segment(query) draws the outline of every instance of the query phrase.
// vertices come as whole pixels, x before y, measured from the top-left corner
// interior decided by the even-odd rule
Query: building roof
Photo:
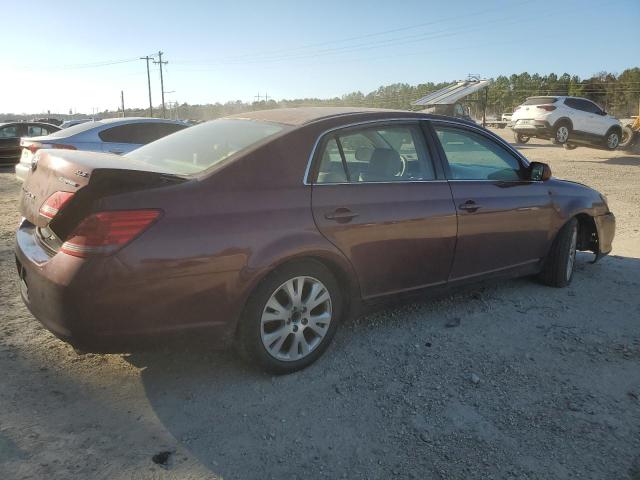
[[[429,94],[413,102],[412,105],[428,106],[433,105],[450,105],[455,103],[468,95],[488,86],[490,80],[478,80],[476,81],[461,81],[437,91]]]
[[[264,121],[284,124],[294,126],[300,126],[321,119],[339,116],[352,115],[362,113],[387,112],[404,112],[400,110],[396,110],[373,108],[351,107],[301,107],[297,108],[287,108],[255,111],[232,115],[225,118],[246,119]]]

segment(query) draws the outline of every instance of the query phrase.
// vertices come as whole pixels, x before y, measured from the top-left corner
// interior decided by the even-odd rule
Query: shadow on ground
[[[395,474],[402,478],[467,478],[470,470],[481,477],[513,475],[554,478],[595,474],[628,473],[633,445],[623,446],[637,431],[638,412],[627,410],[626,383],[640,381],[636,364],[621,364],[617,357],[592,359],[580,343],[571,343],[579,336],[601,338],[608,353],[613,338],[630,333],[607,314],[618,299],[607,291],[640,288],[640,259],[609,257],[594,266],[586,263],[592,256],[582,255],[574,283],[570,289],[550,289],[527,279],[493,283],[475,292],[457,293],[449,297],[386,310],[344,324],[326,355],[310,368],[288,376],[273,377],[243,365],[232,353],[210,352],[201,346],[185,351],[151,351],[127,355],[126,360],[142,370],[142,380],[148,400],[158,419],[178,442],[208,468],[227,479],[302,478],[384,478]],[[446,329],[444,321],[454,315],[462,319],[462,327]],[[607,396],[621,396],[613,406],[604,406]],[[468,379],[472,370],[482,378],[476,386]],[[600,291],[598,306],[584,307]],[[602,459],[607,457],[610,470],[602,471]]]

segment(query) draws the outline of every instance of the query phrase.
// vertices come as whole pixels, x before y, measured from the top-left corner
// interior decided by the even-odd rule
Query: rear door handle
[[[124,153],[124,151],[122,150],[117,149],[113,149],[109,151],[111,153],[120,155]]]
[[[353,212],[347,208],[338,208],[333,212],[324,214],[325,219],[335,221],[341,223],[346,223],[359,215],[358,213]]]
[[[467,211],[472,213],[483,207],[472,200],[468,200],[468,201],[464,203],[459,205],[459,210],[462,210]]]

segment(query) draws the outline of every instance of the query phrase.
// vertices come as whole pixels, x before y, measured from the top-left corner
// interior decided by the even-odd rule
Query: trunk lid
[[[186,179],[161,170],[157,167],[128,159],[119,155],[94,152],[63,150],[43,150],[37,152],[32,163],[32,167],[22,187],[19,206],[22,216],[38,227],[42,228],[48,226],[62,239],[70,229],[78,223],[90,209],[91,204],[97,199],[109,195],[140,189],[152,188],[185,181]],[[68,205],[52,219],[47,218],[39,213],[42,206],[50,196],[57,192],[70,192],[74,194]]]

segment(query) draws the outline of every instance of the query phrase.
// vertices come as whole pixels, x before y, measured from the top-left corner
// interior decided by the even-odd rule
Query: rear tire
[[[553,143],[562,145],[568,142],[571,131],[571,127],[569,123],[565,121],[559,121],[555,126],[553,132],[553,136],[552,141]]]
[[[572,218],[559,231],[548,255],[544,262],[544,266],[539,276],[540,280],[547,285],[560,288],[569,285],[573,277],[575,266],[576,253],[578,233],[578,223],[576,218]]]
[[[276,374],[286,374],[305,368],[317,360],[324,352],[333,338],[343,311],[344,301],[341,288],[330,270],[321,263],[311,260],[304,260],[290,263],[276,269],[263,280],[250,297],[245,307],[238,330],[237,341],[238,351],[246,361],[263,369]],[[327,299],[314,307],[314,300],[325,297],[325,291]]]
[[[515,133],[514,135],[515,141],[517,144],[525,144],[529,141],[531,137],[527,135],[519,133]]]

